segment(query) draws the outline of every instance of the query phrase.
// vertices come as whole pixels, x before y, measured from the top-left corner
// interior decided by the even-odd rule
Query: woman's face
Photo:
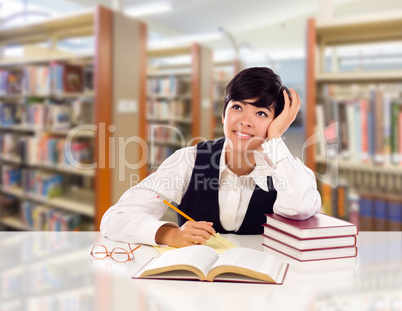
[[[229,146],[236,151],[244,151],[248,150],[252,151],[261,149],[261,144],[266,141],[268,128],[274,118],[274,108],[265,108],[257,107],[246,103],[252,103],[258,100],[255,98],[242,101],[243,102],[233,101],[229,102],[226,108],[225,117],[222,117],[222,121],[224,126],[224,133],[227,140],[229,140]]]

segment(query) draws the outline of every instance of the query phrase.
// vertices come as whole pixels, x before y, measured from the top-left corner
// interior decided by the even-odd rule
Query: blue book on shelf
[[[400,202],[389,202],[388,205],[388,213],[387,217],[388,221],[388,230],[391,231],[401,231],[402,229],[402,203]]]
[[[13,125],[16,123],[15,114],[16,116],[16,105],[14,104],[1,104],[0,107],[0,125],[4,126],[8,126]]]
[[[381,199],[375,199],[373,205],[374,223],[374,227],[375,231],[386,231],[387,229],[387,203],[385,200]]]
[[[355,149],[356,153],[355,154],[355,160],[359,162],[362,161],[362,143],[361,128],[362,130],[361,121],[361,114],[360,101],[356,101],[354,104],[355,114],[354,113],[355,121],[355,137],[356,139],[355,144],[356,142]]]
[[[373,231],[374,227],[373,220],[374,222],[374,210],[373,201],[371,197],[361,196],[359,200],[359,229],[362,231]]]

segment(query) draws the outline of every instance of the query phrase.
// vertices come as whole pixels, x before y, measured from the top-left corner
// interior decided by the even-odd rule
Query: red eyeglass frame
[[[90,253],[90,255],[97,259],[104,259],[109,257],[114,261],[122,263],[130,261],[134,259],[134,254],[132,253],[143,245],[138,245],[136,248],[132,249],[130,244],[128,242],[128,246],[130,250],[131,251],[127,251],[126,249],[119,247],[114,248],[111,252],[109,252],[106,246],[101,244],[94,245]],[[117,260],[113,258],[113,254],[124,254],[124,253],[128,255],[128,259],[124,261]],[[94,248],[99,246],[105,248],[105,252],[98,252],[94,253]],[[97,256],[93,255],[97,253],[101,253],[106,255],[102,258],[96,257]]]

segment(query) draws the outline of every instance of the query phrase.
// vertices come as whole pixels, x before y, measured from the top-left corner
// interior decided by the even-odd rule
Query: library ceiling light
[[[165,39],[149,41],[147,45],[151,48],[164,48],[178,46],[186,45],[190,44],[194,42],[203,42],[216,40],[222,37],[224,35],[220,32],[211,32],[213,33],[208,33],[191,35],[174,37],[174,38]]]
[[[171,4],[167,2],[153,2],[155,3],[151,3],[144,5],[132,6],[124,10],[125,14],[126,14],[133,17],[137,17],[146,15],[150,15],[159,13],[166,12],[171,10]]]

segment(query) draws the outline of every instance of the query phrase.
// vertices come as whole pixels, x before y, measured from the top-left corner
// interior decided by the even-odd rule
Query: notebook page
[[[157,259],[152,262],[147,268],[147,270],[175,265],[190,265],[202,271],[206,276],[209,270],[219,257],[219,256],[214,250],[207,246],[201,245],[193,245],[195,246],[190,246],[176,249],[172,251],[167,252]]]
[[[214,249],[219,254],[223,253],[228,250],[228,249],[237,247],[237,246],[222,236],[218,233],[215,233],[215,238],[211,238],[204,244],[202,245],[208,246]],[[163,254],[168,251],[177,249],[178,248],[166,246],[152,246],[161,254]]]

